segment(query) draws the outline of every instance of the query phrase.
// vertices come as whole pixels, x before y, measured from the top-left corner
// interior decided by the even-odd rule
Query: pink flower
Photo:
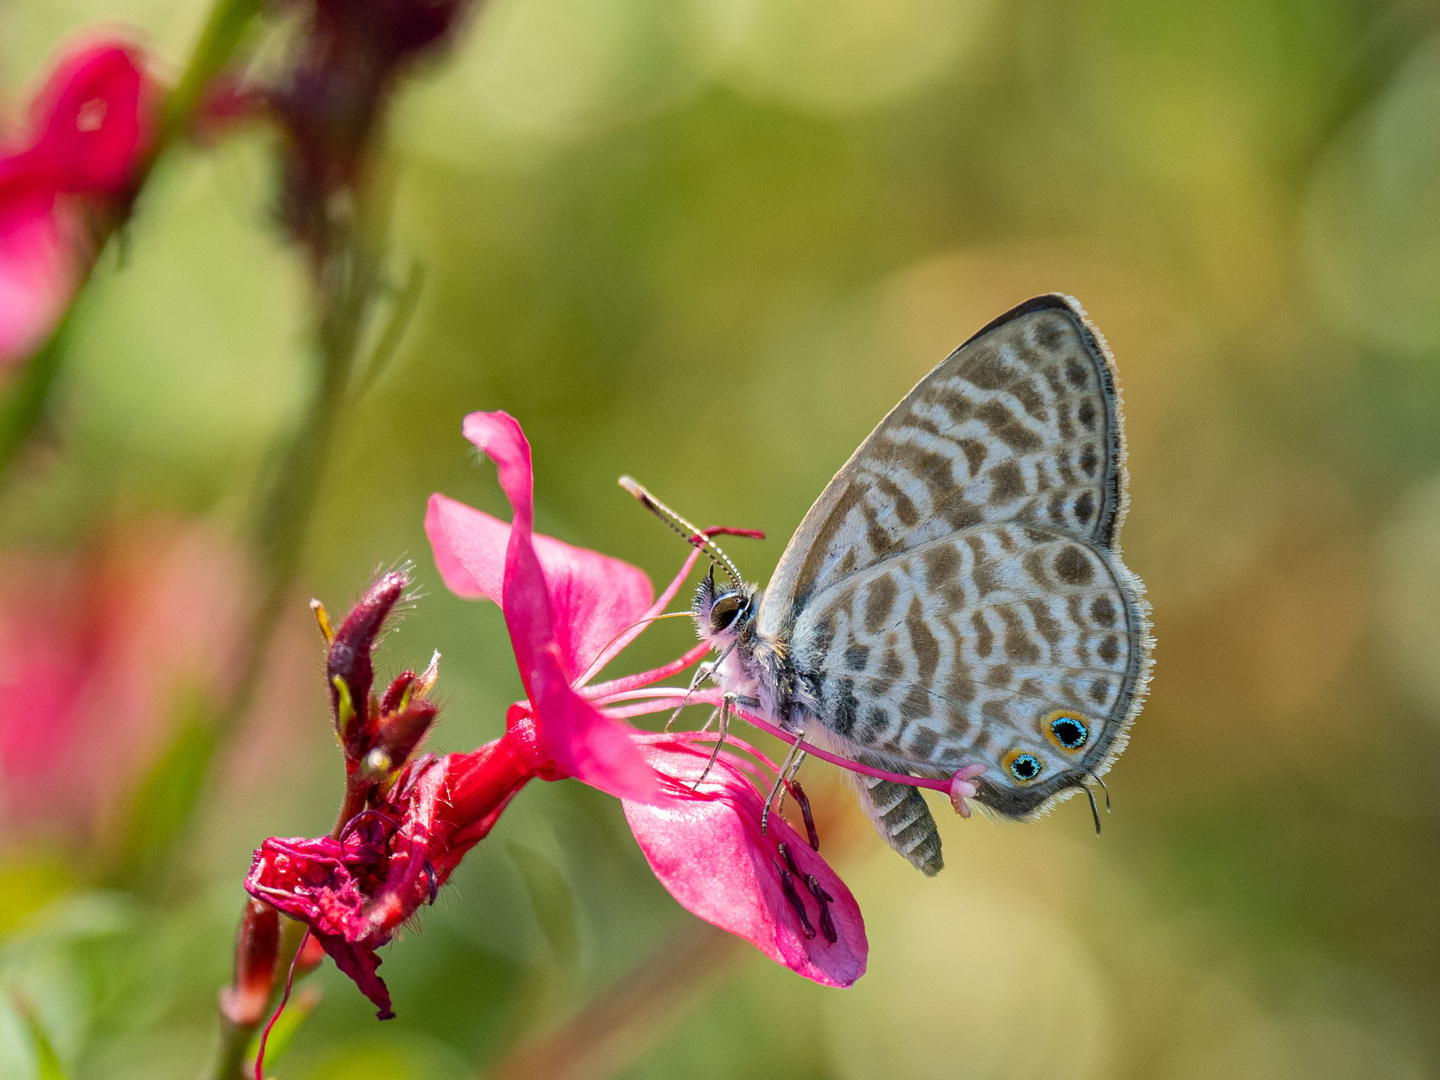
[[[437,565],[452,592],[497,601],[504,613],[529,698],[511,708],[505,738],[531,745],[537,774],[547,779],[575,777],[623,798],[628,822],[657,877],[685,908],[752,943],[768,956],[816,982],[847,987],[864,972],[867,948],[862,917],[849,890],[813,848],[775,813],[762,833],[761,815],[775,765],[743,743],[754,763],[723,749],[698,790],[694,789],[713,748],[713,737],[697,734],[645,735],[622,723],[625,716],[669,710],[679,704],[684,691],[650,685],[692,665],[705,653],[702,645],[660,669],[594,686],[588,681],[643,629],[643,620],[662,611],[687,576],[695,554],[656,604],[644,572],[617,560],[533,534],[532,481],[529,446],[517,423],[504,413],[473,413],[465,419],[464,434],[496,462],[500,482],[515,512],[511,526],[438,494],[432,497],[425,522]]]
[[[121,208],[131,195],[139,167],[152,141],[155,86],[142,69],[138,51],[127,43],[111,41],[84,46],[63,57],[32,103],[31,133],[25,142],[0,158],[0,366],[26,359],[53,328],[93,255],[91,239],[100,218]]]
[[[115,824],[114,813],[170,734],[187,694],[207,693],[220,700],[227,693],[244,613],[244,568],[239,554],[203,528],[155,522],[116,529],[72,557],[12,550],[0,553],[0,776],[0,822],[7,830],[58,833],[83,841],[106,835]]]
[[[533,533],[532,477],[528,444],[516,421],[500,413],[468,416],[465,433],[494,459],[515,515],[511,525],[436,494],[427,514],[427,529],[445,582],[461,595],[494,599],[504,613],[528,697],[510,708],[503,737],[469,754],[407,759],[436,712],[426,699],[434,676],[403,673],[381,699],[371,695],[372,650],[387,618],[409,583],[403,574],[387,574],[375,583],[335,632],[321,614],[337,734],[347,761],[347,795],[334,834],[320,838],[268,838],[256,853],[245,886],[252,896],[307,924],[322,947],[376,1005],[381,1019],[393,1015],[377,952],[441,887],[472,846],[486,836],[510,801],[531,779],[577,778],[622,798],[633,831],[657,876],[684,907],[757,945],[767,956],[820,983],[847,986],[864,972],[867,944],[858,905],[838,876],[777,812],[761,830],[764,797],[776,769],[760,752],[734,741],[753,761],[723,749],[696,790],[715,738],[704,734],[648,735],[633,730],[624,717],[675,708],[684,691],[651,685],[696,663],[704,645],[656,670],[592,686],[589,681],[669,603],[692,567],[694,556],[657,602],[647,575],[628,564]]]

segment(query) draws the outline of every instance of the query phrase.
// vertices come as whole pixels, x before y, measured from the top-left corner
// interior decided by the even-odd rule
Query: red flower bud
[[[392,572],[381,577],[371,586],[334,633],[327,656],[327,674],[336,729],[347,757],[352,760],[362,759],[374,744],[378,723],[378,709],[371,710],[370,695],[374,677],[372,650],[387,618],[409,585],[408,573]]]
[[[265,1006],[272,988],[279,940],[279,912],[269,904],[252,899],[248,901],[237,932],[234,979],[232,985],[221,990],[220,1009],[225,1018],[237,1026],[256,1025],[264,1016]]]

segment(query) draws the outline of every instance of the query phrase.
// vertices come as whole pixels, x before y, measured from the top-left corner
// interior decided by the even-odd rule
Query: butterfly
[[[966,766],[983,765],[975,800],[1002,818],[1031,819],[1100,780],[1122,751],[1149,682],[1152,642],[1143,585],[1121,560],[1116,538],[1127,507],[1124,431],[1115,365],[1103,339],[1074,299],[1052,293],[1028,300],[986,325],[921,380],[867,437],[805,515],[763,591],[732,572],[728,586],[707,575],[692,605],[699,635],[719,656],[707,671],[725,694],[807,741],[871,767],[942,779]],[[936,824],[918,788],[859,774],[859,799],[885,841],[928,875],[944,867]]]

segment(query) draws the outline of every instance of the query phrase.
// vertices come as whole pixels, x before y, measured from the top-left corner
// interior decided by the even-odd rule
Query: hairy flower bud
[[[409,585],[408,574],[399,571],[386,574],[373,583],[333,635],[329,645],[326,668],[337,733],[349,760],[362,759],[374,743],[378,725],[378,708],[372,710],[370,703],[374,674],[372,654],[377,639],[389,615]]]

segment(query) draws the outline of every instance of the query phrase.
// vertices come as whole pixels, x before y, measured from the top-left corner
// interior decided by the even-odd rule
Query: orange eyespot
[[[1086,719],[1079,713],[1067,710],[1059,710],[1048,715],[1042,725],[1046,738],[1059,749],[1067,753],[1073,754],[1082,751],[1090,739],[1090,728]]]
[[[1012,778],[1024,785],[1036,781],[1044,771],[1045,765],[1043,761],[1031,752],[1016,748],[1008,752],[1001,761],[1003,765]]]

